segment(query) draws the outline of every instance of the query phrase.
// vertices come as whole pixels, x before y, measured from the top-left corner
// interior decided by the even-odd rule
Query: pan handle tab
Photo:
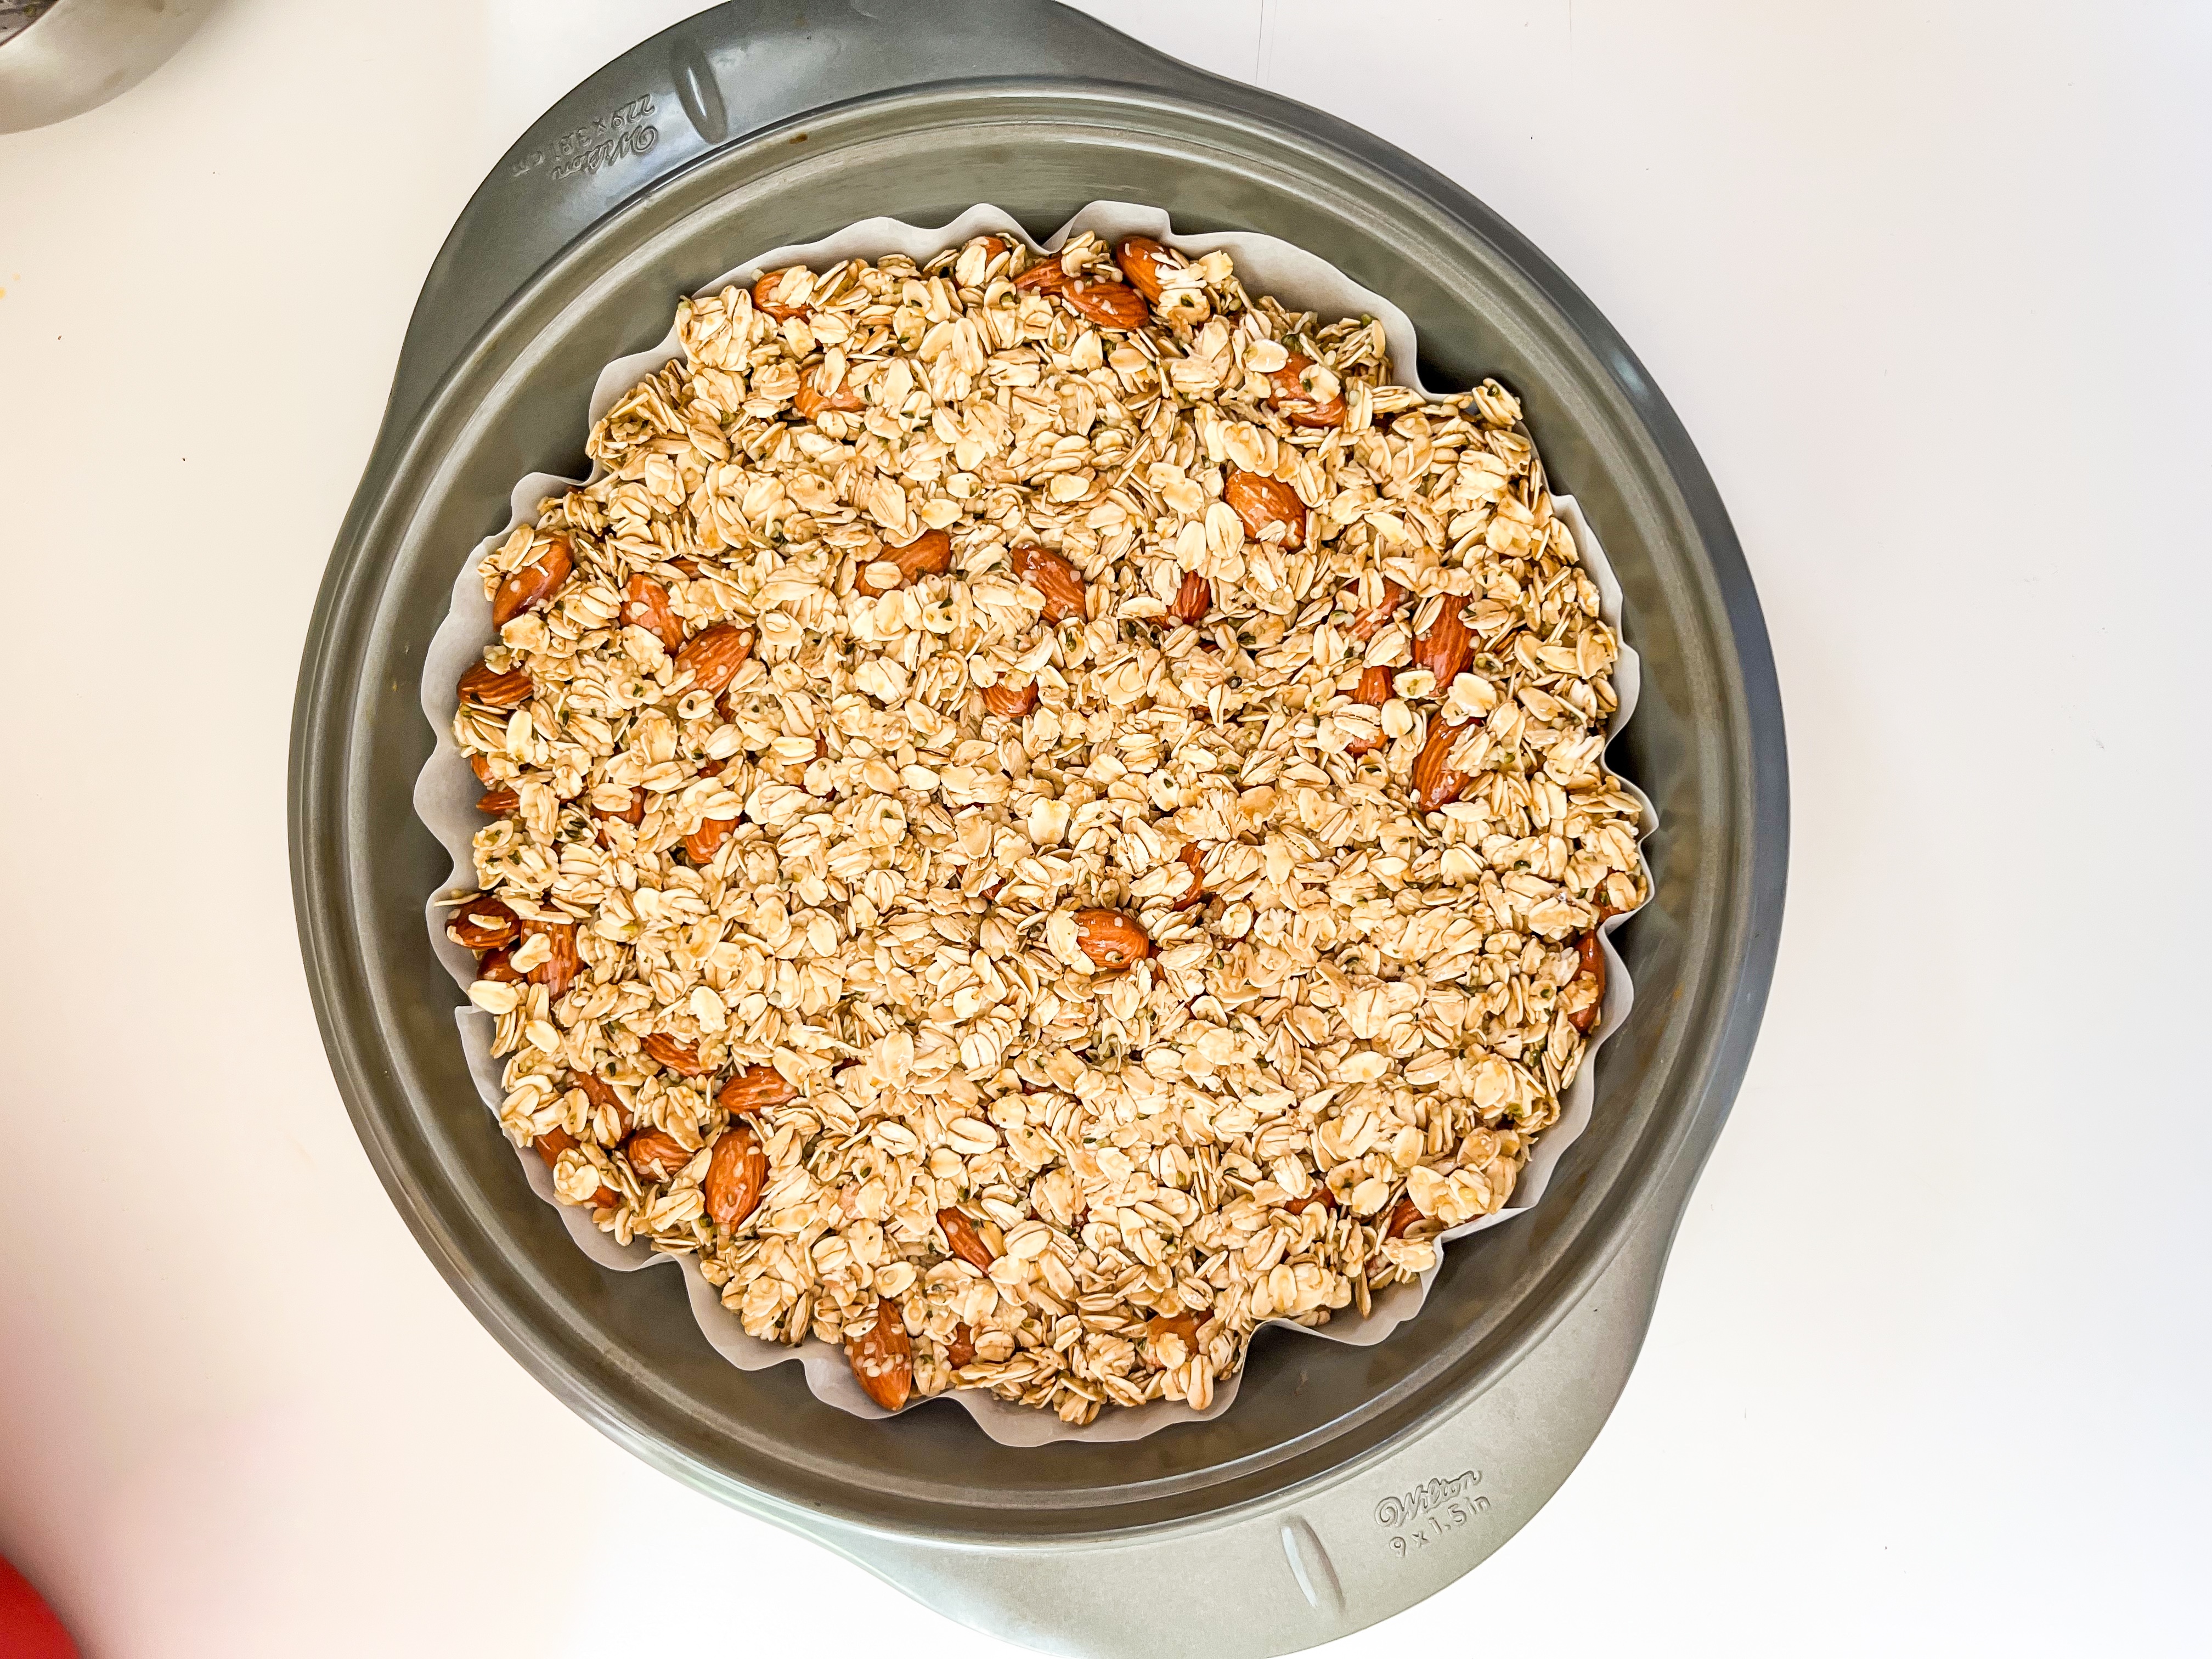
[[[819,109],[922,85],[980,79],[1103,79],[1186,95],[1229,86],[1049,0],[732,0],[648,39],[576,86],[520,137],[477,190],[434,264],[410,324],[386,423],[386,434],[403,428],[498,310],[571,242],[708,155],[750,142],[804,145],[805,116]]]
[[[1258,1659],[1304,1650],[1365,1628],[1435,1594],[1480,1565],[1534,1515],[1581,1460],[1619,1399],[1648,1326],[1666,1255],[1694,1170],[1682,1170],[1583,1298],[1495,1386],[1345,1473],[1257,1511],[1190,1522],[1092,1547],[943,1547],[782,1511],[769,1517],[832,1547],[933,1609],[981,1632],[1050,1652],[1108,1657],[1158,1650],[1158,1585],[1188,1580],[1194,1559],[1205,1562],[1206,1594],[1177,1602],[1176,1650],[1224,1659]]]

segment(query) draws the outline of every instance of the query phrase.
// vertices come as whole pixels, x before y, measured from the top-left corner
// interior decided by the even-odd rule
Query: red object
[[[0,1559],[0,1654],[6,1659],[80,1659],[77,1646],[34,1588],[3,1559]]]

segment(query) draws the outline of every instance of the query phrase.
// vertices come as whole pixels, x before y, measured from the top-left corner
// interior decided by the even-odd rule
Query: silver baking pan
[[[1642,1342],[1673,1231],[1746,1066],[1773,965],[1786,866],[1787,781],[1782,713],[1758,600],[1722,504],[1686,434],[1626,343],[1559,270],[1468,193],[1401,152],[1320,112],[1194,70],[1045,0],[749,0],[702,14],[628,52],[569,94],[515,145],[471,200],[429,274],[398,365],[388,412],[328,566],[303,657],[291,745],[290,846],[301,946],[332,1067],[366,1148],[400,1212],[455,1291],[523,1365],[603,1431],[681,1480],[834,1548],[957,1620],[1048,1652],[1283,1654],[1357,1630],[1427,1596],[1494,1552],[1558,1488],[1603,1425]],[[1656,802],[1653,902],[1616,936],[1639,995],[1597,1068],[1595,1116],[1533,1212],[1453,1247],[1420,1315],[1373,1348],[1262,1333],[1233,1410],[1129,1443],[1001,1447],[950,1404],[863,1422],[815,1399],[795,1365],[741,1372],[708,1347],[673,1274],[616,1275],[588,1261],[531,1189],[470,1080],[452,1017],[458,998],[424,937],[421,902],[447,875],[442,851],[414,817],[410,789],[432,743],[416,696],[422,655],[469,549],[504,522],[512,482],[532,470],[582,475],[585,400],[600,367],[661,337],[672,299],[754,252],[879,214],[929,224],[988,200],[1042,234],[1097,198],[1164,204],[1182,229],[1256,228],[1317,252],[1412,315],[1432,388],[1494,374],[1521,394],[1553,477],[1579,499],[1613,559],[1644,673],[1642,705],[1610,752]]]

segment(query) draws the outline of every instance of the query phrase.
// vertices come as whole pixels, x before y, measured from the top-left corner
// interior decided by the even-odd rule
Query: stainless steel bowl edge
[[[212,10],[219,0],[58,0],[58,3],[0,45],[0,133],[26,131],[64,120],[103,105],[136,85],[167,61]]]

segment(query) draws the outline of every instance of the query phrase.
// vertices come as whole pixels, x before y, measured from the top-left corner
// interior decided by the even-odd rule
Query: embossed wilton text
[[[645,155],[658,143],[658,128],[646,123],[656,108],[653,96],[643,94],[592,121],[554,137],[547,147],[535,148],[509,165],[510,176],[522,176],[551,161],[551,177],[562,179],[594,173],[626,155]]]
[[[1470,1469],[1450,1480],[1434,1479],[1403,1494],[1387,1495],[1376,1505],[1374,1516],[1380,1526],[1394,1529],[1402,1528],[1426,1515],[1440,1510],[1445,1504],[1480,1482],[1481,1472]]]

